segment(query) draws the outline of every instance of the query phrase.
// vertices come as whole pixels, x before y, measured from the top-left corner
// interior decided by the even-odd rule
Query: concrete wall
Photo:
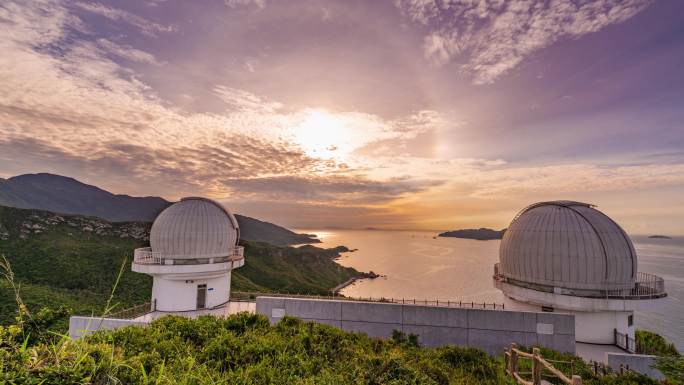
[[[71,316],[69,322],[69,334],[72,339],[80,337],[87,334],[90,334],[98,330],[108,330],[134,325],[143,326],[147,324],[144,322],[140,322],[127,319],[119,319],[95,317],[75,316]]]
[[[656,356],[648,355],[642,355],[623,353],[606,353],[606,361],[607,365],[617,372],[619,371],[621,365],[632,370],[643,374],[658,380],[662,380],[666,377],[658,370],[650,367],[656,362]]]
[[[628,335],[633,339],[635,336],[634,326],[628,326],[628,316],[634,312],[572,312],[575,316],[575,322],[576,328],[575,332],[577,342],[582,342],[600,344],[613,344],[615,339],[614,330]],[[557,312],[565,312],[561,309],[557,309]]]
[[[152,292],[152,298],[153,304],[156,298],[156,310],[165,311],[187,311],[197,309],[197,286],[203,284],[207,285],[206,307],[209,308],[222,304],[228,301],[230,293],[231,271],[215,276],[205,277],[201,276],[184,279],[178,279],[176,276],[171,279],[165,279],[165,276],[154,276]]]
[[[501,354],[504,348],[512,342],[527,346],[539,345],[566,352],[575,352],[575,335],[574,316],[567,314],[543,313],[439,307],[339,300],[327,300],[274,297],[257,297],[256,312],[267,316],[272,323],[278,322],[284,315],[288,315],[312,321],[328,324],[345,330],[365,333],[372,337],[389,337],[394,329],[407,333],[418,334],[420,343],[429,346],[453,345],[470,346],[480,348],[491,354]]]

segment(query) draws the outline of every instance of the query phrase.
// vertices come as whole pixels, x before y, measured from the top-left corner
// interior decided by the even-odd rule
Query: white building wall
[[[206,301],[206,307],[209,308],[217,306],[227,302],[230,294],[230,272],[214,277],[188,277],[169,279],[164,276],[154,276],[152,292],[152,303],[156,305],[155,311],[188,311],[197,309],[197,289],[198,285],[207,284]]]
[[[629,335],[634,339],[634,327],[628,327],[628,317],[632,312],[611,312],[568,312],[575,315],[575,331],[576,341],[581,342],[603,344],[614,344],[614,331],[616,328],[618,332]],[[558,312],[566,312],[563,310],[558,308]]]

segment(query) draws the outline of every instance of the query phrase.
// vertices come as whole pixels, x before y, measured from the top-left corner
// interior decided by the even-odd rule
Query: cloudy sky
[[[170,199],[199,194],[222,200],[234,211],[294,227],[372,227],[404,229],[450,229],[476,226],[505,227],[519,209],[538,200],[571,199],[593,203],[620,222],[632,234],[684,234],[684,25],[684,3],[678,0],[516,1],[488,0],[305,1],[245,0],[204,1],[146,0],[87,2],[54,0],[0,3],[0,178],[40,171],[71,176],[117,193],[161,196]]]

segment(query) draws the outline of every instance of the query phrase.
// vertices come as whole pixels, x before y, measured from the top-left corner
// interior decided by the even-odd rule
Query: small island
[[[451,237],[468,239],[481,240],[492,240],[501,239],[506,229],[499,230],[499,231],[487,228],[480,228],[478,229],[464,229],[449,231],[442,233],[437,236],[442,237]]]
[[[654,239],[672,239],[671,237],[663,235],[652,235],[647,238]]]

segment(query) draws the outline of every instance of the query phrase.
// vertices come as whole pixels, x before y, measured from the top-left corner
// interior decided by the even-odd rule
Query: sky
[[[0,178],[26,173],[47,172],[66,175],[117,193],[141,196],[156,195],[172,200],[185,196],[207,196],[221,201],[232,211],[296,228],[455,229],[469,227],[505,228],[518,210],[537,201],[564,199],[594,203],[631,233],[684,235],[684,123],[684,2],[678,0],[516,1],[488,0],[305,1],[245,0],[198,1],[148,0],[98,2],[37,0],[0,2]]]

